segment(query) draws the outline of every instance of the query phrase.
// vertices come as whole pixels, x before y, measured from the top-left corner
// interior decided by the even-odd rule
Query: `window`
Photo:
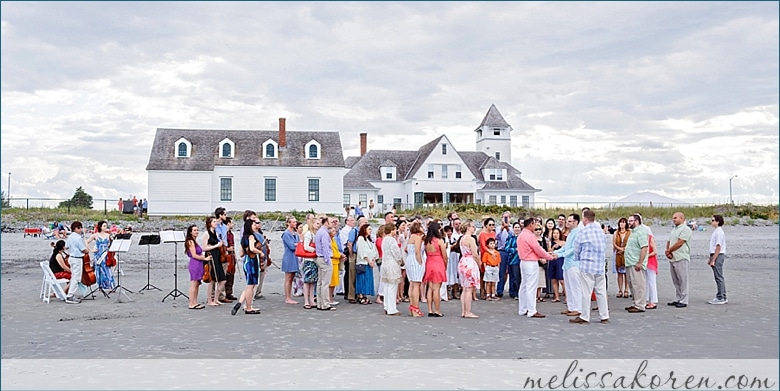
[[[267,201],[276,201],[276,178],[265,178],[265,195],[264,200]]]
[[[360,202],[362,206],[367,206],[367,194],[359,194],[359,202]]]
[[[482,130],[480,129],[476,131],[478,132],[477,133],[478,137],[481,137],[482,135]]]
[[[346,207],[350,206],[351,202],[351,199],[350,194],[346,193],[344,194],[343,195],[343,205]]]
[[[525,195],[523,195],[522,198],[522,206],[526,208],[528,208],[530,205],[530,201],[529,196]]]
[[[498,151],[496,151],[495,154],[495,158],[498,160],[502,159],[501,158],[501,153]]]
[[[505,195],[501,195],[500,198],[501,205],[505,205],[506,203],[506,197]]]
[[[188,158],[191,156],[192,148],[191,142],[182,137],[174,143],[175,148],[174,153],[175,156],[181,158]]]
[[[446,165],[442,165],[442,168],[441,175],[443,179],[447,179],[448,177],[448,166]]]
[[[267,139],[262,145],[261,151],[264,158],[271,159],[276,159],[278,155],[277,150],[278,152],[278,145],[273,139]]]
[[[446,155],[447,153],[447,144],[442,144],[442,155]]]
[[[499,181],[503,180],[503,169],[497,169],[496,172],[496,180],[500,180]]]
[[[461,179],[462,177],[461,169],[461,165],[457,165],[456,167],[455,178],[457,179]]]
[[[304,148],[304,157],[307,159],[321,159],[321,146],[316,140],[312,140],[306,144]]]
[[[511,197],[510,195],[510,207],[517,207],[517,197],[516,195],[512,195]]]
[[[496,176],[494,172],[492,170],[489,175],[489,180],[493,181],[496,180]]]
[[[383,195],[377,195],[377,204],[382,205],[384,203],[384,199]]]
[[[393,179],[393,175],[392,172],[387,172],[386,175],[386,179]]]
[[[234,153],[235,145],[230,139],[226,138],[219,143],[219,148],[218,150],[220,158],[234,158]]]
[[[308,201],[319,201],[319,179],[312,178],[308,178]]]
[[[501,129],[499,128],[493,128],[493,134],[496,135],[501,135]]]
[[[494,195],[490,195],[489,198],[488,204],[493,205],[497,204],[496,203],[496,196]]]
[[[401,198],[393,198],[393,207],[397,209],[399,209],[401,208],[402,200]]]
[[[226,178],[222,177],[224,178],[220,178],[220,201],[232,201],[232,178]]]
[[[432,164],[429,164],[428,167],[427,178],[431,179],[434,178],[434,168]]]

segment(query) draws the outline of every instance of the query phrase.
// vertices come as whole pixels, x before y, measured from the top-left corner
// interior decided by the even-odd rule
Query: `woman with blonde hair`
[[[481,262],[475,255],[478,251],[477,245],[473,235],[476,229],[470,220],[463,223],[460,228],[461,234],[460,242],[461,256],[458,263],[459,281],[463,291],[460,298],[462,309],[462,318],[477,318],[479,317],[471,312],[472,296],[476,287],[479,287],[481,278],[479,270]]]
[[[405,263],[406,271],[409,282],[409,295],[410,302],[409,311],[411,316],[420,317],[423,315],[419,308],[420,295],[421,285],[425,269],[424,259],[422,253],[423,242],[424,238],[422,226],[419,222],[414,222],[410,228],[410,236],[407,241],[406,250],[406,259]]]
[[[356,276],[356,286],[355,290],[357,297],[357,302],[364,305],[373,303],[367,297],[375,294],[374,286],[373,269],[378,258],[378,252],[375,244],[370,237],[373,229],[368,223],[360,227],[357,241]]]

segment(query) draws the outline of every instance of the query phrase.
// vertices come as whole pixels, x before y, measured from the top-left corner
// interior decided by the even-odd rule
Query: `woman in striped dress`
[[[425,269],[425,264],[422,254],[422,250],[424,237],[422,228],[420,222],[414,222],[410,228],[410,237],[407,242],[405,268],[410,283],[409,292],[410,304],[409,311],[411,316],[420,317],[423,315],[419,308],[419,303],[421,284]]]

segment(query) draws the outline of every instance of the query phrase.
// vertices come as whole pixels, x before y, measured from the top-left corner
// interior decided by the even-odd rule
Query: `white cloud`
[[[288,117],[288,129],[341,130],[345,156],[358,155],[358,132],[369,132],[369,148],[410,149],[446,133],[458,150],[474,150],[474,129],[493,102],[513,127],[514,163],[544,199],[613,200],[645,189],[687,201],[723,202],[730,175],[739,174],[733,182],[735,199],[763,202],[778,201],[778,3],[159,3],[48,3],[2,2],[2,171],[12,171],[12,195],[67,197],[80,185],[96,197],[115,198],[146,193],[146,165],[156,127],[255,129],[275,129],[278,117]]]

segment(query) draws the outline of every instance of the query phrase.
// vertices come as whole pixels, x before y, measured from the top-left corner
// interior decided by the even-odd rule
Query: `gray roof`
[[[268,166],[291,167],[345,167],[339,133],[332,131],[286,131],[286,148],[280,150],[278,159],[267,159],[262,157],[262,144],[270,139],[278,143],[279,130],[230,130],[176,129],[158,128],[155,137],[146,170],[167,170],[212,171],[215,166]],[[192,144],[190,158],[177,158],[174,143],[183,137]],[[235,145],[234,158],[219,158],[219,143],[226,138],[230,139]],[[304,149],[306,144],[313,139],[321,145],[320,159],[306,159]]]
[[[360,159],[360,157],[358,156],[350,156],[352,157],[347,157],[345,160],[345,167],[348,169],[352,168],[356,162],[357,163]]]
[[[521,179],[521,172],[506,162],[501,162],[483,152],[459,152],[459,154],[477,180],[486,182],[482,190],[523,190],[540,191]],[[503,168],[507,170],[507,177],[505,181],[485,181],[484,177],[482,173],[482,168]]]
[[[478,130],[484,126],[493,127],[508,128],[510,126],[503,117],[493,103],[491,106],[479,126],[474,131]]]
[[[385,163],[395,163],[397,180],[401,181],[412,178],[414,174],[425,161],[444,135],[422,146],[418,151],[407,151],[373,150],[368,152],[352,165],[350,169],[344,177],[343,184],[344,189],[377,189],[370,182],[382,182],[380,167],[389,165]],[[482,189],[509,190],[524,190],[539,191],[520,178],[521,172],[510,165],[482,152],[457,152],[467,167],[477,180],[486,184]],[[507,170],[507,178],[504,182],[485,181],[482,172],[483,168],[503,168]],[[348,161],[356,157],[349,157]]]
[[[385,159],[381,164],[380,167],[397,167],[397,166],[393,161],[389,159]]]
[[[419,151],[402,151],[380,150],[371,150],[359,159],[344,176],[343,183],[344,189],[376,189],[369,181],[382,181],[380,169],[382,163],[388,160],[395,162],[396,172],[396,178],[403,180],[411,168],[413,163],[417,158]],[[353,159],[351,157],[346,160]]]

